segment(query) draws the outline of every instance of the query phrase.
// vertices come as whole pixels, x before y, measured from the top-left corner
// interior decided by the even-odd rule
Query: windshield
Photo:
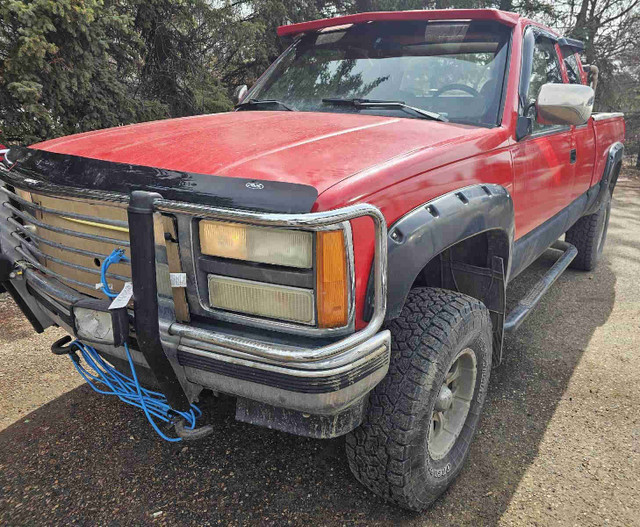
[[[342,26],[305,35],[292,45],[276,62],[250,92],[247,99],[278,101],[295,111],[353,112],[411,118],[419,118],[420,114],[403,112],[399,107],[372,107],[340,104],[322,99],[366,99],[380,101],[398,101],[414,107],[436,113],[454,122],[493,126],[499,123],[502,92],[510,32],[509,28],[497,23],[480,21],[403,21],[399,22],[375,22]],[[274,109],[274,107],[254,105],[251,109]]]

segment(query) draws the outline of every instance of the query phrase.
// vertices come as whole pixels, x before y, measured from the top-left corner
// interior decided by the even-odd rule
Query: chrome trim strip
[[[129,241],[125,240],[119,240],[98,235],[93,235],[58,227],[55,227],[36,219],[36,218],[29,214],[19,210],[14,207],[7,202],[3,202],[2,205],[14,214],[27,222],[48,230],[62,234],[105,243],[117,246],[129,247],[130,245]]]
[[[597,112],[592,114],[592,117],[594,121],[599,121],[616,118],[624,117],[624,113],[620,112]]]
[[[374,350],[383,346],[390,350],[390,333],[387,329],[376,334],[366,341],[347,350],[343,353],[324,359],[311,362],[297,362],[293,364],[288,360],[284,360],[280,358],[268,358],[223,347],[201,341],[188,338],[182,338],[178,347],[180,349],[184,348],[193,353],[196,348],[201,356],[225,355],[226,357],[252,361],[256,364],[269,364],[302,370],[327,370],[340,367],[367,356]],[[294,354],[299,348],[286,345],[279,345],[279,349]]]
[[[205,351],[182,344],[178,345],[178,350],[196,355],[214,359],[224,362],[246,366],[265,371],[281,373],[293,376],[312,379],[326,377],[332,375],[339,374],[351,371],[368,362],[376,359],[381,355],[388,353],[389,347],[383,337],[382,339],[376,339],[376,345],[368,345],[368,343],[364,343],[360,347],[353,348],[352,352],[356,353],[360,356],[356,359],[350,357],[348,361],[344,361],[344,364],[325,369],[313,368],[315,369],[306,368],[294,369],[286,367],[239,358],[213,352]],[[362,353],[359,348],[366,344],[366,353]]]

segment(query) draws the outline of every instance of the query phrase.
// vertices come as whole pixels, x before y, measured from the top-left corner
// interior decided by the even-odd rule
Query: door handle
[[[571,164],[575,164],[577,160],[577,151],[575,148],[570,150],[570,162]]]

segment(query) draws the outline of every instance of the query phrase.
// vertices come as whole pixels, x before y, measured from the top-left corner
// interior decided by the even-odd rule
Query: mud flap
[[[443,267],[442,286],[447,289],[451,289],[478,299],[482,301],[489,311],[493,327],[493,356],[492,363],[495,368],[501,363],[502,355],[505,313],[506,309],[506,291],[504,261],[502,257],[492,256],[491,268],[480,267],[450,260],[450,254],[447,250],[443,255]]]
[[[236,420],[268,428],[287,432],[296,435],[321,439],[327,439],[344,435],[360,425],[366,412],[368,397],[364,397],[344,410],[334,415],[313,415],[250,400],[239,396],[236,403]]]

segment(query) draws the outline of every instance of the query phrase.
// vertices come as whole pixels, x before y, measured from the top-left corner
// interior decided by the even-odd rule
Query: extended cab
[[[378,495],[410,509],[426,508],[460,472],[480,416],[491,370],[501,362],[503,334],[517,327],[564,268],[593,269],[603,249],[614,188],[621,164],[624,123],[621,114],[592,114],[597,69],[581,65],[582,44],[515,14],[490,9],[366,13],[280,27],[279,34],[290,45],[250,90],[240,88],[235,112],[139,124],[60,138],[8,152],[0,170],[0,279],[37,331],[56,324],[95,348],[117,368],[128,369],[122,343],[127,340],[142,383],[160,390],[175,409],[185,410],[205,389],[237,397],[237,420],[323,439],[346,434],[347,459],[355,476]],[[505,308],[506,285],[551,246],[559,250],[557,262],[511,313]],[[109,303],[96,287],[106,258],[119,247],[129,260],[112,265],[106,277],[116,292],[132,281],[133,297],[122,324],[107,316]]]

